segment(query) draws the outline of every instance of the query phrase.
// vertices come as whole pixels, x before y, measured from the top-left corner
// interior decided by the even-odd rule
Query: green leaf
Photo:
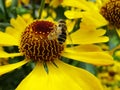
[[[5,12],[4,9],[4,5],[3,0],[0,0],[0,10],[2,13]]]
[[[5,4],[5,0],[0,0],[0,13],[1,11],[0,15],[2,19],[2,20],[7,21],[8,18],[9,20],[9,18]]]

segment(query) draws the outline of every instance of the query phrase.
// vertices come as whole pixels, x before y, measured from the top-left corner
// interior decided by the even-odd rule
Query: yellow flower
[[[25,21],[27,23],[34,21],[33,20],[32,16],[28,13],[24,14],[23,13],[22,17]]]
[[[100,8],[100,12],[103,16],[109,23],[109,27],[113,29],[116,29],[117,32],[120,37],[120,0],[105,0],[104,2],[100,0],[98,1],[101,1],[102,5],[100,5],[101,7]]]
[[[66,44],[84,44],[79,46],[71,47],[65,47],[65,43],[60,44],[60,42],[57,38],[56,35],[60,35],[55,33],[57,33],[56,25],[52,22],[44,20],[36,20],[34,21],[30,24],[26,23],[22,17],[19,16],[15,19],[12,18],[10,22],[11,26],[7,27],[5,34],[4,32],[0,32],[0,45],[5,46],[18,46],[20,50],[20,53],[11,53],[1,52],[0,58],[3,58],[12,57],[25,55],[25,59],[22,61],[12,64],[1,66],[0,67],[0,75],[4,74],[13,70],[31,61],[32,60],[36,63],[35,67],[31,73],[20,83],[16,89],[17,90],[69,90],[102,90],[102,88],[99,81],[96,77],[92,75],[88,72],[82,69],[66,64],[60,60],[60,56],[61,56],[93,64],[98,65],[108,65],[113,63],[113,60],[111,56],[105,52],[102,51],[98,46],[94,45],[92,45],[92,43],[96,43],[106,41],[108,40],[108,38],[103,36],[105,32],[104,30],[89,31],[90,30],[82,31],[81,29],[81,34],[77,31],[73,33],[73,36],[71,33],[73,43],[67,41]],[[43,67],[47,66],[47,69]],[[85,35],[90,35],[89,37]]]
[[[96,2],[84,0],[73,0],[75,1],[69,0],[70,1],[64,0],[62,4],[64,6],[70,6],[74,8],[78,8],[74,10],[69,10],[65,12],[66,17],[71,18],[69,19],[80,18],[84,18],[82,19],[87,18],[88,20],[88,22],[95,23],[95,26],[97,23],[97,27],[104,26],[104,25],[108,25],[109,27],[109,29],[113,29],[116,28],[118,33],[120,37],[120,30],[119,31],[118,28],[119,30],[120,28],[120,16],[119,18],[120,14],[120,8],[119,3],[120,5],[120,0],[96,0]]]
[[[21,3],[22,3],[26,5],[28,5],[30,1],[31,0],[18,0],[18,4],[20,7]]]
[[[55,8],[59,6],[63,1],[64,0],[45,0],[45,3],[48,3],[51,7]]]
[[[120,58],[120,50],[119,50],[115,52],[115,56],[119,56]]]
[[[118,29],[120,28],[120,25],[119,27],[120,23],[120,16],[119,18],[120,14],[120,5],[119,7],[120,3],[120,0],[105,0],[105,1],[101,7],[100,12],[107,21],[109,21],[109,24],[114,27]]]
[[[100,32],[102,36],[103,35],[107,32],[105,30],[100,27],[107,25],[108,23],[105,19],[99,12],[100,11],[97,4],[94,3],[89,1],[83,0],[76,0],[72,1],[74,0],[67,1],[69,0],[64,0],[62,3],[63,6],[68,6],[72,8],[70,10],[66,10],[65,13],[64,13],[67,18],[76,20],[81,18],[81,21],[79,30],[77,32],[78,35],[74,36],[73,35],[75,34],[73,34],[70,36],[74,38],[73,39],[80,42],[80,44],[86,44],[93,43],[94,40],[96,41],[94,43],[105,42],[109,40],[108,38],[104,36],[100,37],[99,38],[103,39],[100,41],[97,41],[97,39],[99,40],[97,35],[97,32],[100,36]],[[83,34],[83,35],[79,33],[83,33],[83,32],[87,34]],[[86,39],[85,36],[86,37],[88,37],[88,36],[92,38],[88,38]],[[77,39],[78,37],[79,36],[79,39]],[[75,43],[74,40],[73,43]],[[95,38],[96,36],[96,40]],[[84,38],[85,38],[84,40],[83,38]],[[88,39],[89,39],[88,41],[87,39]]]
[[[51,0],[50,5],[51,6],[55,8],[59,6],[63,1],[64,0]]]
[[[74,9],[73,9],[65,11],[65,16],[70,19],[83,18],[83,21],[85,19],[89,20],[86,22],[89,22],[90,25],[91,23],[95,26],[98,27],[103,26],[108,24],[108,23],[105,19],[99,12],[100,11],[96,4],[94,4],[94,3],[89,1],[89,2],[85,0],[76,0],[72,1],[74,0],[67,1],[69,0],[64,0],[62,3],[63,6],[71,6],[72,8],[76,8]]]
[[[74,45],[75,44],[90,44],[104,42],[106,42],[110,39],[108,37],[104,36],[103,35],[107,32],[103,29],[97,29],[97,31],[95,26],[94,28],[94,24],[90,23],[90,24],[86,22],[89,20],[83,19],[81,23],[80,24],[80,28],[75,32],[70,35],[70,37],[72,37]],[[68,42],[69,44],[69,41]]]
[[[119,48],[120,50],[120,45],[117,46],[110,51],[110,54],[113,55],[117,56],[118,57],[120,56],[120,52]]]
[[[11,6],[12,2],[12,0],[6,0],[5,3],[6,8],[7,7]]]
[[[106,67],[102,67],[102,71],[101,69],[100,72],[98,70],[98,77],[101,81],[103,85],[104,86],[105,86],[104,90],[108,90],[106,89],[110,88],[110,90],[119,90],[120,89],[118,85],[119,85],[120,77],[120,62],[116,61],[114,61],[114,65],[113,65]]]
[[[22,5],[20,4],[22,3],[26,5],[28,5],[30,1],[28,0],[17,0],[18,2],[18,6]],[[7,7],[11,6],[12,2],[12,0],[5,0],[5,6]]]

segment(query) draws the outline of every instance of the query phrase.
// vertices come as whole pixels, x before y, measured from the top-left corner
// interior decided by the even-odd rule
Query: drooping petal
[[[18,63],[5,65],[4,66],[0,66],[0,75],[2,75],[11,71],[17,68],[18,68],[23,65],[27,63],[28,62],[30,62],[28,60],[24,60],[19,62]]]
[[[102,35],[104,35],[106,31],[101,29],[99,30],[80,30],[82,29],[78,30],[70,35],[70,36],[72,39],[73,44],[90,44],[95,43],[106,42],[110,39],[108,37],[104,36]],[[71,44],[71,43],[67,38],[67,44]]]
[[[6,33],[2,32],[0,32],[0,45],[9,46],[17,45],[16,46],[19,44],[17,39],[10,35]],[[14,33],[14,32],[13,31],[13,33]]]
[[[82,12],[81,14],[83,15],[82,22],[80,25],[82,29],[84,27],[85,29],[85,26],[89,28],[92,28],[90,27],[95,28],[99,28],[99,27],[107,25],[108,23],[102,15],[98,12],[90,13],[92,12]],[[89,22],[91,23],[88,23]]]
[[[113,60],[112,56],[111,56],[106,52],[101,51],[95,47],[94,46],[90,45],[89,44],[87,50],[86,47],[88,46],[84,46],[80,47],[82,46],[78,46],[75,48],[66,48],[64,54],[63,52],[62,56],[73,59],[84,62],[97,65],[108,65],[113,64]],[[93,49],[95,48],[96,50]]]
[[[110,39],[106,36],[102,36],[107,32],[103,29],[96,29],[99,28],[99,27],[104,25],[107,23],[96,23],[98,24],[95,23],[91,20],[92,18],[91,19],[83,18],[82,17],[82,22],[80,24],[80,29],[79,29],[75,32],[70,35],[67,36],[71,37],[72,41],[72,43],[71,42],[71,41],[68,37],[67,40],[67,44],[89,44],[94,43],[105,42],[106,42]],[[94,23],[86,23],[88,22],[92,22]]]
[[[48,90],[50,89],[46,89],[48,88],[47,85],[50,81],[49,82],[48,76],[42,64],[38,63],[37,64],[31,73],[20,83],[16,89],[17,90]]]
[[[11,57],[22,56],[22,54],[20,53],[8,53],[2,50],[0,50],[0,58],[6,58]]]
[[[49,89],[46,90],[75,90],[73,89],[78,90],[82,90],[83,88],[86,90],[90,90],[88,88],[84,88],[84,86],[85,84],[86,86],[85,82],[82,81],[80,77],[79,76],[80,79],[79,80],[80,82],[75,81],[74,78],[75,76],[76,78],[75,74],[73,78],[71,75],[67,75],[67,73],[63,70],[62,69],[59,65],[59,63],[57,63],[55,64],[59,67],[57,67],[51,63],[48,63],[49,73],[48,71],[49,77],[49,79],[50,81],[48,85]],[[66,68],[65,66],[64,68]],[[73,73],[75,73],[74,71]]]
[[[91,11],[90,12],[89,11],[88,12],[83,12],[81,13],[83,15],[83,22],[84,22],[84,25],[85,23],[88,24],[88,22],[91,22],[89,23],[90,25],[93,24],[94,25],[94,27],[97,27],[97,28],[102,26],[104,26],[108,24],[108,21],[100,14],[99,11],[98,12],[91,13]],[[80,13],[80,12],[79,12]],[[84,26],[85,26],[85,25]],[[86,27],[87,27],[87,26]]]
[[[108,23],[103,16],[99,13],[100,11],[100,9],[99,9],[97,4],[91,1],[81,0],[73,0],[75,1],[71,0],[67,1],[69,0],[63,0],[63,1],[62,5],[65,6],[77,7],[77,9],[75,10],[69,10],[65,11],[65,16],[70,19],[81,18],[82,16],[83,19],[86,18],[91,20],[92,22],[89,23],[93,23],[97,25],[99,24],[101,26],[108,24]],[[89,22],[89,21],[90,20],[86,21]]]
[[[91,24],[94,25],[94,27],[98,27],[97,28],[101,26],[107,25],[108,23],[102,15],[98,12],[91,13],[90,11],[84,12],[83,12],[76,10],[66,10],[68,11],[64,11],[66,12],[64,13],[67,18],[72,19],[82,18],[82,21],[87,23],[83,23],[85,24],[89,24],[89,27]],[[89,28],[91,28],[90,26]],[[88,23],[89,22],[91,23]],[[84,24],[84,26],[85,26],[85,25]],[[86,25],[86,27],[87,27],[87,26]]]
[[[70,76],[72,80],[73,79],[77,84],[78,82],[78,84],[82,89],[83,90],[103,90],[101,85],[98,79],[90,73],[87,71],[83,69],[79,68],[66,64],[59,60],[57,60],[56,63],[57,64],[59,69],[60,69],[60,71],[68,75],[69,78]],[[70,90],[70,89],[71,88],[67,89]],[[76,88],[72,89],[74,90]],[[92,84],[91,82],[92,80]]]
[[[45,70],[43,66],[43,65],[38,63],[32,72],[20,83],[16,90],[75,90],[73,89],[78,90],[94,90],[94,89],[98,90],[102,90],[100,84],[95,77],[86,71],[67,65],[61,62],[57,62],[56,60],[56,64],[59,66],[57,67],[50,62],[47,63],[48,67],[48,74]],[[87,84],[91,82],[90,80],[93,80],[94,83],[97,83],[95,84]],[[81,75],[82,74],[84,75]]]

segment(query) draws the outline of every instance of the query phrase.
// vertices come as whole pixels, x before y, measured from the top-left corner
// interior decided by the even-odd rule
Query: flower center
[[[120,0],[111,0],[105,4],[101,9],[100,13],[105,17],[105,19],[109,21],[109,24],[119,29],[120,27]]]
[[[24,32],[22,33],[21,38],[20,45],[19,49],[20,47],[20,52],[22,52],[25,56],[26,58],[31,59],[35,61],[50,61],[55,60],[55,59],[60,57],[61,54],[64,49],[64,45],[63,44],[59,44],[57,35],[58,37],[57,32],[57,28],[55,24],[51,22],[47,21],[44,21],[36,20],[27,27],[26,28]]]

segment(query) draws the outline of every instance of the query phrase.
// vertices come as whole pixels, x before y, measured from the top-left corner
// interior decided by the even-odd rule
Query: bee
[[[63,44],[66,40],[67,36],[67,29],[66,22],[62,19],[61,18],[58,22],[57,29],[58,36],[57,37],[59,44]]]

